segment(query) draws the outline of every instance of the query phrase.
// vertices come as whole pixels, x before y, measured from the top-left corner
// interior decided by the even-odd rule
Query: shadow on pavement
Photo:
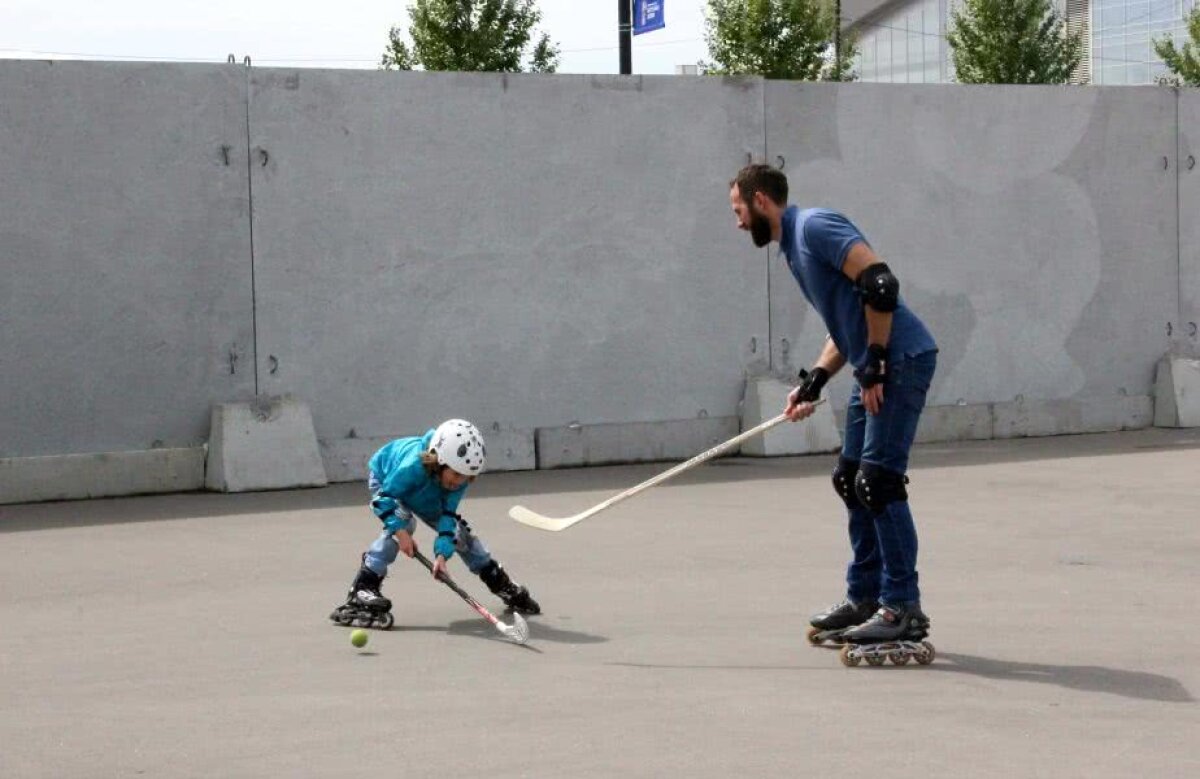
[[[1003,681],[1015,681],[1051,684],[1065,688],[1091,692],[1103,692],[1135,699],[1174,703],[1194,703],[1195,699],[1179,681],[1159,674],[1094,666],[1055,665],[1018,662],[943,652],[939,652],[938,659],[928,670],[949,673],[963,673]]]
[[[1102,692],[1129,698],[1170,703],[1194,703],[1195,699],[1179,681],[1158,674],[1093,666],[1076,666],[1024,663],[967,655],[939,652],[934,663],[916,672],[924,673],[935,672],[967,674],[1002,681],[1035,682],[1088,692]],[[633,668],[683,670],[796,671],[822,671],[842,667],[838,665],[825,669],[795,665],[665,664],[622,662],[611,662],[604,665]],[[870,673],[915,672],[917,667],[897,667],[890,664],[865,670]]]

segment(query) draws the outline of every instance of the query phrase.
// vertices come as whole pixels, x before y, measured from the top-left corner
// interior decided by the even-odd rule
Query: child
[[[381,448],[369,461],[368,486],[372,493],[371,509],[383,524],[383,532],[362,556],[362,564],[345,602],[329,616],[337,624],[389,629],[393,623],[390,601],[379,590],[389,566],[400,552],[411,558],[416,547],[413,537],[417,519],[436,531],[434,572],[445,572],[446,562],[458,550],[469,570],[478,575],[491,592],[499,596],[510,610],[529,615],[540,614],[540,607],[525,587],[515,583],[456,511],[467,486],[484,470],[485,450],[482,436],[476,427],[466,420],[450,419],[422,436],[397,439]]]

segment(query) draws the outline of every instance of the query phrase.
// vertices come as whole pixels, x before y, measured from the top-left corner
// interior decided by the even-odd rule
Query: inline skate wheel
[[[378,627],[383,630],[390,630],[394,623],[394,617],[389,611],[388,613],[383,614],[378,623]]]
[[[839,653],[840,659],[843,665],[847,667],[855,667],[859,665],[862,657],[852,654],[854,647],[850,644],[844,644]]]
[[[869,666],[877,667],[885,664],[886,660],[886,656],[880,655],[869,655],[865,658]]]
[[[806,636],[809,643],[815,646],[821,645],[824,641],[818,637],[822,630],[816,627],[810,627],[807,632]]]
[[[915,655],[917,662],[922,665],[928,665],[933,662],[936,655],[936,651],[933,645],[927,641],[922,641],[921,645],[925,651]]]
[[[894,665],[901,666],[906,665],[910,659],[911,656],[902,651],[896,651],[889,653],[888,657]]]

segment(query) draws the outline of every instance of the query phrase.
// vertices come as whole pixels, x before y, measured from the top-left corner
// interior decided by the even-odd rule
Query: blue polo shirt
[[[798,282],[804,295],[821,316],[837,349],[855,369],[864,369],[867,352],[867,327],[863,301],[854,283],[841,270],[850,247],[860,241],[867,243],[861,232],[842,214],[826,209],[801,209],[790,205],[783,214],[780,246],[790,270]],[[888,349],[890,362],[937,349],[932,334],[901,299],[893,317]]]

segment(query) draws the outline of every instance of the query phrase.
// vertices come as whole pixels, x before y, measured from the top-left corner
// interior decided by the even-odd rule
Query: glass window
[[[1178,18],[1180,9],[1177,0],[1153,0],[1150,4],[1150,16],[1151,22],[1163,23],[1172,21]]]
[[[892,62],[897,74],[907,66],[907,32],[899,30],[892,30]]]
[[[912,32],[910,31],[908,35],[908,61],[911,65],[916,66],[924,62],[923,45],[923,36],[918,32]]]
[[[1107,31],[1122,27],[1125,23],[1125,9],[1123,5],[1121,6],[1102,8],[1101,15],[1100,30]]]
[[[923,32],[935,34],[940,33],[939,3],[938,0],[927,0],[923,5]]]
[[[1124,64],[1125,56],[1125,45],[1116,43],[1105,43],[1097,58],[1102,65],[1120,65]]]
[[[1130,2],[1126,8],[1126,25],[1134,30],[1142,28],[1149,23],[1150,15],[1150,3],[1144,2]]]
[[[1142,35],[1137,36],[1131,36],[1131,40],[1126,44],[1125,51],[1125,58],[1130,61],[1130,64],[1140,64],[1149,62],[1152,58],[1148,38],[1148,36]]]
[[[1124,70],[1124,66],[1117,64],[1111,64],[1106,60],[1101,70],[1102,76],[1102,83],[1108,85],[1119,85],[1125,83]]]
[[[891,81],[892,58],[891,53],[891,30],[882,29],[876,33],[876,79],[880,81]]]
[[[1150,66],[1147,64],[1134,64],[1128,66],[1126,83],[1133,84],[1150,84]]]

